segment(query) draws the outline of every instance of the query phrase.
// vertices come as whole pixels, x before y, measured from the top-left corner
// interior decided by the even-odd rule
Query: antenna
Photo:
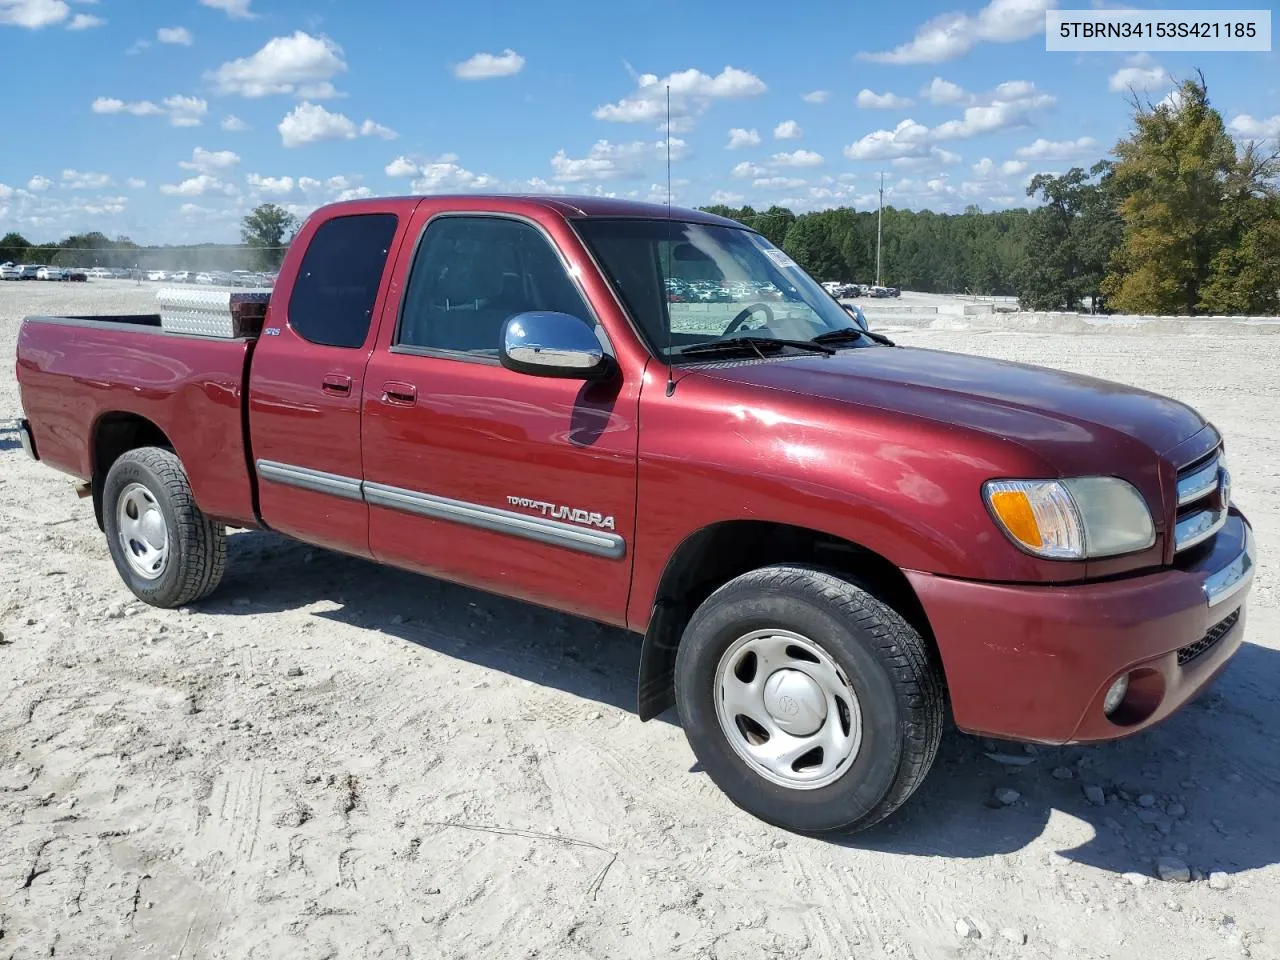
[[[668,253],[668,264],[674,263],[672,252],[674,236],[672,228],[671,130],[670,85],[666,84],[666,157],[667,191]],[[673,337],[672,322],[670,314],[670,302],[668,298],[665,309],[667,332],[667,346],[666,353],[667,373],[666,396],[671,397],[675,388],[672,365]],[[668,297],[664,282],[663,296]]]
[[[880,176],[879,199],[879,205],[877,217],[877,236],[876,259],[876,287],[881,286],[881,246],[882,218],[884,191],[884,174],[882,170]]]

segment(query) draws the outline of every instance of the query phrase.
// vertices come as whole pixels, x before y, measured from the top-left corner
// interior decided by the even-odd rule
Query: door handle
[[[383,400],[388,403],[397,405],[408,406],[416,403],[416,385],[410,383],[398,381],[389,381],[384,384]]]
[[[351,377],[339,375],[325,375],[322,380],[322,390],[327,393],[342,396],[349,395],[351,389],[352,381]]]

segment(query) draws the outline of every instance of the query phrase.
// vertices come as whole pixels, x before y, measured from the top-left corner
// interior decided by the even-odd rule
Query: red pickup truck
[[[860,325],[775,245],[742,224],[696,211],[594,198],[442,196],[358,200],[320,208],[297,232],[265,310],[221,336],[173,332],[162,315],[26,318],[16,351],[27,449],[40,460],[83,481],[122,579],[140,599],[163,608],[194,602],[214,591],[224,568],[226,528],[260,528],[643,633],[637,712],[644,721],[673,706],[702,767],[736,804],[762,819],[805,833],[864,829],[898,808],[926,777],[948,715],[961,731],[1051,744],[1123,738],[1169,716],[1213,679],[1240,645],[1255,554],[1249,524],[1232,504],[1220,433],[1187,405],[1137,389],[1048,369],[900,345]]]

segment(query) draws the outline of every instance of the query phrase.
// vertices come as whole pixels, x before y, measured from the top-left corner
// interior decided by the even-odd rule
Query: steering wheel
[[[772,323],[774,319],[773,311],[767,303],[761,302],[756,302],[749,305],[739,312],[722,333],[722,337],[735,333],[754,312],[761,311],[766,316],[765,325]]]

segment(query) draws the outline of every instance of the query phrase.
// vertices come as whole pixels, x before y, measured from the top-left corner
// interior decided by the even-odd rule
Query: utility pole
[[[882,224],[883,201],[884,191],[884,174],[882,170],[880,176],[879,199],[879,205],[877,219],[877,238],[876,261],[876,286],[881,286],[881,246]]]

